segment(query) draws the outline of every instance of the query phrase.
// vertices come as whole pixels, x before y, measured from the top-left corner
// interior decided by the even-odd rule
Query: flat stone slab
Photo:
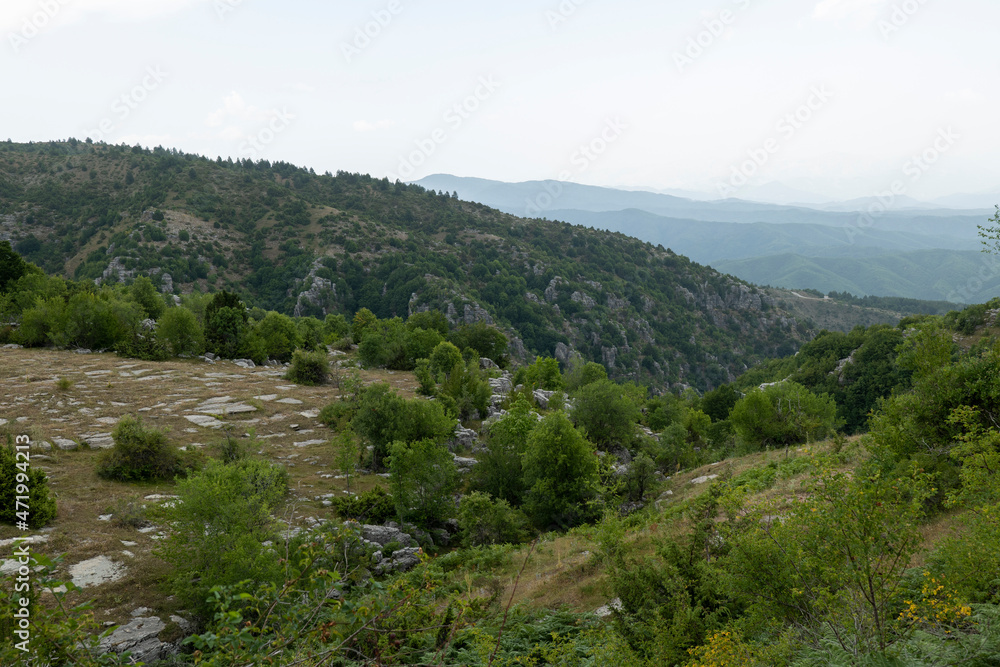
[[[223,426],[224,423],[215,418],[207,415],[185,415],[185,419],[199,426],[217,429]]]
[[[80,444],[72,440],[64,438],[53,438],[52,441],[55,446],[62,450],[68,451],[78,449]]]
[[[269,394],[267,395],[263,395],[255,396],[254,398],[262,401],[269,402],[274,400],[278,398],[278,394]]]
[[[321,444],[325,444],[329,441],[320,439],[310,440],[299,442],[293,442],[293,446],[298,447],[303,447]]]
[[[720,476],[716,474],[711,474],[713,475],[708,475],[699,477],[691,480],[689,484],[696,485],[700,485],[715,479]]]
[[[275,402],[279,403],[293,405],[299,405],[303,404],[303,401],[294,398],[285,398],[279,399]]]
[[[125,573],[125,567],[102,555],[70,566],[69,571],[72,582],[82,588],[100,585],[121,579]]]
[[[257,408],[243,403],[227,403],[225,404],[213,404],[200,406],[194,410],[203,413],[213,415],[224,415],[248,413],[257,411]]]
[[[93,434],[86,434],[81,436],[81,440],[94,449],[109,449],[115,446],[111,433],[95,433]]]
[[[315,418],[319,416],[320,412],[321,411],[313,409],[314,410],[309,410],[298,413],[303,417],[310,418]]]

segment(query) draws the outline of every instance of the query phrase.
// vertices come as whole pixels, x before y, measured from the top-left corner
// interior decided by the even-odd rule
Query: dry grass
[[[128,567],[124,579],[90,588],[69,598],[71,603],[93,598],[98,621],[125,622],[134,608],[146,606],[162,617],[177,611],[160,584],[170,568],[152,554],[160,529],[145,533],[98,519],[100,515],[112,514],[118,504],[155,494],[172,495],[174,483],[120,483],[100,479],[95,472],[100,451],[83,447],[72,452],[39,447],[58,438],[81,442],[86,435],[111,432],[116,421],[126,414],[139,414],[148,426],[165,430],[170,443],[201,458],[209,457],[211,446],[221,440],[225,430],[199,427],[184,418],[207,399],[226,396],[257,408],[254,412],[220,417],[228,430],[241,439],[255,433],[255,451],[289,468],[291,495],[283,513],[296,525],[307,517],[334,518],[319,496],[344,493],[345,480],[338,479],[334,448],[329,443],[334,433],[316,421],[315,413],[338,396],[336,388],[297,386],[283,378],[284,368],[243,369],[229,362],[210,364],[197,360],[174,360],[158,363],[119,358],[111,354],[81,354],[54,350],[0,349],[0,381],[3,387],[0,414],[9,423],[0,428],[14,435],[29,434],[36,447],[32,453],[32,466],[45,470],[58,503],[58,518],[39,534],[47,536],[47,542],[34,548],[51,556],[65,554],[63,568],[101,554]],[[360,371],[364,382],[387,381],[403,395],[413,396],[417,384],[412,374]],[[379,477],[352,477],[351,490],[357,493],[383,483]],[[0,540],[22,536],[13,526],[0,525]],[[61,378],[73,383],[66,389],[60,387]],[[280,403],[280,399],[293,399],[302,403]]]

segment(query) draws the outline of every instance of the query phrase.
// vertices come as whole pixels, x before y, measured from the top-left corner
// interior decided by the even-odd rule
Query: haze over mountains
[[[554,219],[595,228],[621,232],[664,247],[757,284],[853,293],[972,303],[986,301],[1000,292],[1000,264],[981,252],[977,225],[985,225],[994,212],[991,194],[955,195],[929,204],[904,196],[794,205],[764,203],[742,199],[700,200],[657,192],[612,189],[557,181],[510,183],[438,174],[416,181],[426,188],[458,193],[460,198],[482,203],[516,215]]]

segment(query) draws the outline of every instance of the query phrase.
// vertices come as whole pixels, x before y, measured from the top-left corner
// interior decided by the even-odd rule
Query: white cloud
[[[233,91],[224,98],[223,106],[209,114],[205,122],[210,127],[221,127],[225,125],[243,125],[249,123],[260,123],[273,116],[273,112],[260,109],[252,105],[248,105],[238,92]]]
[[[395,126],[395,121],[385,119],[373,122],[365,120],[354,121],[353,126],[354,130],[358,132],[367,132],[385,129]]]

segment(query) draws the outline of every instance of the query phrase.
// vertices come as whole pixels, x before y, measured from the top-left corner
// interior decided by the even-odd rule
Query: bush
[[[564,382],[556,359],[549,357],[536,357],[536,361],[523,369],[523,383],[529,389],[540,389],[554,391],[564,389]],[[518,378],[522,377],[519,371]],[[515,384],[520,383],[516,380]]]
[[[626,388],[606,379],[592,382],[581,388],[576,395],[576,403],[572,413],[573,422],[583,430],[589,440],[597,445],[600,449],[606,450],[619,446],[629,447],[634,437],[636,424],[641,416],[639,408]]]
[[[287,473],[283,468],[257,458],[249,458],[229,464],[211,460],[201,472],[177,484],[178,503],[161,510],[172,527],[170,534],[156,554],[175,567],[170,583],[174,594],[186,605],[204,618],[210,613],[209,592],[213,586],[235,584],[249,578],[260,584],[277,583],[281,580],[281,569],[276,551],[263,544],[275,537],[272,513],[287,492]]]
[[[422,527],[428,528],[440,526],[454,514],[455,507],[452,495],[458,490],[459,476],[452,455],[444,446],[431,440],[421,440],[413,443],[395,442],[391,445],[389,461],[390,483],[400,521],[412,522]]]
[[[41,469],[30,466],[30,460],[19,458],[13,440],[8,436],[6,444],[0,445],[0,522],[13,525],[26,518],[21,512],[28,511],[26,521],[31,529],[36,529],[45,526],[55,518],[57,511],[56,500],[50,496],[47,477]],[[17,496],[28,495],[27,506],[18,506]]]
[[[326,352],[306,352],[302,350],[297,350],[293,353],[291,365],[285,377],[293,382],[309,386],[316,386],[326,383],[329,373],[329,367]]]
[[[213,447],[214,453],[218,459],[225,463],[232,463],[243,460],[251,456],[251,441],[244,441],[235,437],[232,432],[227,431],[222,440]]]
[[[333,508],[342,519],[352,519],[367,524],[382,524],[394,517],[396,513],[396,507],[392,496],[379,486],[355,496],[334,498],[331,500]]]
[[[292,359],[293,353],[300,344],[301,340],[294,321],[287,316],[274,312],[269,312],[257,325],[257,333],[263,341],[266,356],[286,364]]]
[[[521,511],[511,507],[505,500],[495,499],[484,493],[474,492],[462,497],[458,512],[458,520],[461,533],[462,545],[466,547],[523,542],[527,538],[528,519]]]
[[[530,434],[523,460],[525,484],[528,488],[525,510],[538,528],[567,528],[592,518],[593,512],[590,504],[599,494],[598,461],[593,444],[586,440],[563,413],[557,412],[545,418]]]
[[[170,479],[185,471],[181,459],[176,449],[169,444],[164,433],[159,430],[145,428],[138,417],[129,415],[122,418],[112,432],[114,447],[103,455],[99,461],[97,473],[103,478],[120,481],[138,481]]]
[[[142,307],[146,318],[158,319],[164,311],[165,307],[165,303],[161,297],[157,292],[150,279],[145,276],[138,276],[129,289],[129,297]]]
[[[120,528],[127,528],[138,529],[148,525],[149,522],[147,518],[146,507],[137,497],[130,500],[121,499],[117,501],[111,513],[113,513],[112,524]]]
[[[174,307],[166,310],[158,322],[156,330],[156,335],[164,346],[175,356],[183,355],[196,356],[202,353],[205,347],[204,333],[194,313],[186,308],[182,307]]]
[[[763,449],[768,446],[785,446],[823,438],[834,431],[837,425],[835,401],[826,394],[817,395],[795,382],[783,382],[763,389],[752,391],[738,401],[731,410],[730,419],[734,428],[745,444],[752,448]]]

